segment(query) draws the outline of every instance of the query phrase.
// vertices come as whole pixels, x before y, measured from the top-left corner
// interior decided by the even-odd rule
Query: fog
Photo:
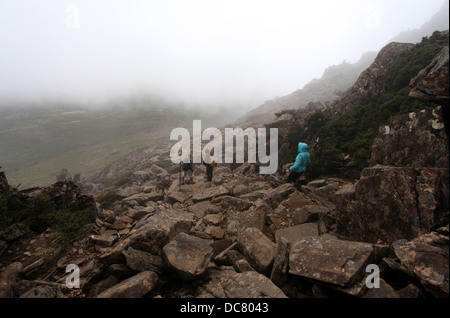
[[[354,63],[366,52],[379,50],[400,32],[418,28],[430,19],[444,4],[445,0],[317,0],[313,1],[285,0],[141,0],[44,0],[0,0],[0,103],[12,100],[36,100],[51,98],[80,101],[87,104],[95,104],[112,98],[144,93],[161,97],[169,101],[210,106],[226,106],[252,109],[274,97],[286,95],[302,87],[314,78],[320,78],[327,66],[339,64],[344,60]]]

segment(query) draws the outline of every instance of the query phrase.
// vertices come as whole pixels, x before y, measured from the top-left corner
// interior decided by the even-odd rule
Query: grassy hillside
[[[122,103],[106,108],[94,110],[72,106],[32,107],[20,108],[0,108],[0,163],[8,178],[10,184],[16,185],[21,184],[20,189],[38,185],[47,185],[54,182],[61,168],[67,168],[72,175],[76,173],[86,173],[97,170],[139,148],[153,145],[159,142],[169,140],[170,131],[177,127],[192,127],[192,119],[202,119],[205,125],[213,125],[226,124],[227,119],[231,120],[229,114],[206,114],[199,109],[187,111],[184,107],[165,104],[161,102],[127,100]]]

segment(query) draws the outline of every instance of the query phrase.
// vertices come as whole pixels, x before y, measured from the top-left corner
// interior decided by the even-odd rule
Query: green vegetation
[[[4,228],[14,224],[25,230],[28,235],[32,236],[41,233],[50,228],[64,240],[69,240],[82,233],[85,225],[94,222],[98,212],[88,209],[81,210],[64,208],[60,209],[55,208],[50,196],[45,190],[35,198],[31,199],[24,198],[19,192],[13,191],[7,192],[3,190],[0,194],[0,228]]]
[[[370,150],[374,140],[378,134],[379,127],[388,124],[391,117],[406,113],[419,111],[433,106],[433,104],[419,101],[408,97],[410,81],[421,69],[425,68],[442,49],[444,45],[448,45],[448,38],[443,41],[438,39],[438,33],[434,33],[432,37],[423,39],[422,43],[418,44],[409,51],[401,55],[389,71],[386,83],[386,93],[381,96],[374,97],[359,103],[335,120],[330,120],[321,110],[313,114],[305,121],[305,126],[289,134],[283,141],[294,145],[300,140],[309,140],[313,138],[320,138],[319,145],[312,154],[312,162],[309,172],[312,177],[336,173],[343,154],[349,154],[352,159],[352,167],[362,169],[368,166],[370,158]],[[289,153],[290,159],[295,158],[296,153]]]
[[[98,196],[96,200],[100,205],[101,208],[103,209],[107,209],[111,208],[114,203],[122,199],[123,197],[112,192],[109,192]]]

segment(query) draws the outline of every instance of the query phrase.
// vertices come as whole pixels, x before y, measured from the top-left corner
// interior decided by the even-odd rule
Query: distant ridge
[[[421,42],[422,38],[431,34],[435,31],[441,31],[449,29],[449,1],[446,1],[438,12],[427,22],[418,29],[410,30],[402,32],[391,40],[388,42],[396,42],[411,43],[415,44]]]
[[[240,121],[250,123],[259,123],[276,119],[274,114],[283,110],[294,109],[303,109],[311,102],[324,104],[328,102],[332,102],[339,98],[341,94],[351,87],[357,81],[360,74],[370,66],[379,52],[366,52],[357,63],[351,64],[345,61],[341,64],[328,67],[325,71],[321,79],[314,79],[303,88],[283,97],[278,97],[267,101],[258,107],[247,113]],[[419,29],[404,31],[392,39],[387,44],[394,42],[409,43],[415,44],[421,42],[422,38],[430,35],[436,30],[441,31],[449,29],[449,1],[447,0],[435,15]]]
[[[267,101],[262,105],[246,114],[246,120],[255,121],[263,121],[275,118],[274,113],[287,109],[296,109],[305,108],[309,102],[319,102],[323,103],[336,99],[356,81],[361,73],[371,65],[378,52],[368,52],[363,54],[359,61],[353,64],[344,61],[339,65],[334,65],[329,67],[325,70],[321,79],[314,79],[302,88],[288,95]]]

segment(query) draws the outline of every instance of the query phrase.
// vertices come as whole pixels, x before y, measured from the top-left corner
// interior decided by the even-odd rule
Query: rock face
[[[378,96],[384,93],[385,91],[384,85],[386,76],[398,56],[412,48],[415,44],[401,43],[394,42],[385,46],[378,54],[375,60],[369,68],[362,72],[355,84],[339,99],[333,102],[326,110],[331,116],[337,116],[352,108],[355,104],[355,103],[373,96]]]
[[[370,242],[382,241],[391,243],[401,239],[411,240],[427,232],[448,224],[449,199],[448,195],[449,179],[449,159],[448,136],[445,129],[444,121],[443,106],[439,106],[434,109],[393,117],[389,125],[381,128],[372,148],[371,166],[363,171],[361,178],[351,191],[337,193],[337,208],[340,212],[337,221],[340,232],[350,238]],[[420,73],[412,82],[413,87],[423,87],[436,80],[433,85],[439,86],[439,96],[448,96],[448,85],[439,85],[440,71],[445,72],[445,63],[448,71],[448,49],[442,51],[427,68]],[[427,100],[431,97],[413,92],[415,97]],[[428,83],[426,78],[431,78]]]
[[[448,138],[445,130],[442,109],[439,105],[436,109],[429,109],[416,113],[412,113],[394,117],[391,120],[389,125],[384,127],[380,127],[378,138],[375,139],[372,151],[371,166],[379,165],[403,167],[422,167],[445,168],[449,168]]]
[[[424,168],[381,166],[364,169],[361,179],[357,182],[352,199],[346,194],[348,198],[343,200],[336,206],[340,211],[337,221],[339,225],[339,232],[355,240],[375,243],[379,240],[390,243],[400,239],[412,239],[448,222],[448,194],[445,189],[449,187],[448,169],[440,168]]]

